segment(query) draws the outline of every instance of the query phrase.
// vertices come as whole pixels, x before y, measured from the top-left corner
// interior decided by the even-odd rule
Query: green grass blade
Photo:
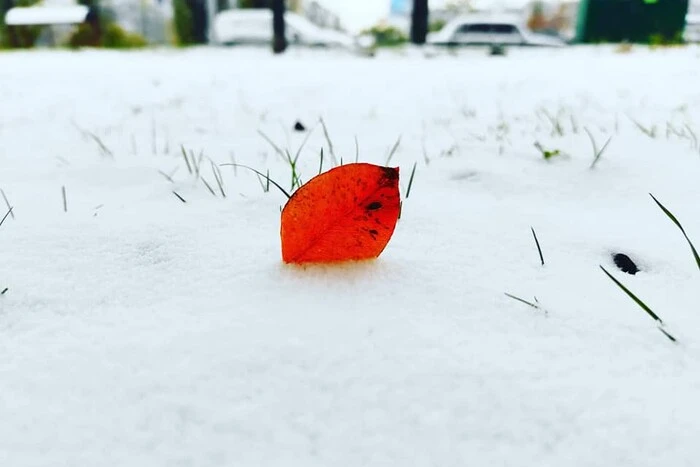
[[[395,154],[399,147],[401,142],[401,135],[399,135],[399,136],[389,152],[387,156],[385,165],[388,166],[391,160]]]
[[[354,136],[355,148],[355,163],[358,163],[359,161],[359,144],[358,140],[357,135]]]
[[[211,194],[215,197],[217,196],[216,193],[212,187],[204,178],[205,177],[200,177],[200,179],[206,187]]]
[[[591,165],[591,168],[594,168],[602,156],[612,139],[611,135],[606,141],[601,149],[597,152]]]
[[[13,209],[11,206],[0,222],[0,226],[4,223],[8,216],[10,216],[13,210]]]
[[[324,155],[324,150],[322,146],[320,153],[320,161],[318,174],[320,175],[321,174],[323,169]]]
[[[65,186],[62,186],[62,194],[63,206],[64,212],[67,212],[67,197],[66,190]]]
[[[278,146],[263,132],[261,130],[257,130],[258,134],[269,144],[282,159],[291,164],[292,162],[291,156],[287,155],[290,153],[285,154],[285,152]]]
[[[628,115],[628,117],[635,125],[639,130],[647,136],[652,139],[656,138],[656,127],[653,125],[649,128],[646,127],[640,123],[640,122]]]
[[[597,145],[595,140],[592,134],[588,128],[584,126],[584,130],[587,134],[592,145],[594,154],[597,154],[598,152]]]
[[[102,154],[111,158],[115,158],[113,153],[106,145],[99,136],[92,132],[88,131],[87,132],[87,133],[97,144]]]
[[[220,192],[223,198],[226,198],[226,194],[224,188],[223,178],[222,178],[220,170],[216,164],[212,161],[210,161],[213,174]]]
[[[191,174],[193,173],[192,168],[190,163],[189,158],[184,147],[184,145],[181,145],[181,152],[186,163],[187,168],[189,173]]]
[[[201,163],[204,157],[204,155],[203,151],[200,151],[199,157],[195,157],[194,153],[195,152],[191,151],[192,160],[196,176],[197,177],[199,178],[200,176],[201,167]]]
[[[180,195],[177,192],[173,191],[172,192],[182,203],[186,203],[186,200]]]
[[[599,151],[595,139],[590,131],[587,127],[583,127],[588,136],[591,142],[593,150],[594,157],[589,169],[593,169],[597,163],[598,163],[607,147],[612,139],[612,136],[609,137],[603,146]]]
[[[535,309],[539,309],[540,308],[538,305],[518,297],[510,294],[508,293],[504,293],[506,296],[517,301],[527,305]]]
[[[414,179],[415,171],[416,173],[417,162],[414,162],[414,163],[409,180],[405,198],[407,199],[408,198],[411,191],[412,185]]]
[[[234,166],[244,168],[254,172],[258,175],[266,179],[269,187],[270,182],[272,184],[285,195],[288,199],[292,196],[283,188],[276,182],[269,177],[269,170],[267,174],[264,174],[248,166],[241,164],[225,163],[219,165],[226,166]]]
[[[545,262],[543,258],[543,254],[537,237],[533,227],[531,227],[531,229],[538,251],[541,262],[541,265],[544,266]]]
[[[291,155],[287,149],[285,152],[289,161],[291,172],[291,185],[290,192],[292,192],[299,186],[301,186],[300,180],[300,176],[297,172],[296,168],[296,164],[297,158],[292,159]]]
[[[646,304],[627,288],[613,276],[601,265],[600,267],[607,276],[637,304],[641,308],[655,320],[662,324],[664,324],[660,317],[653,312]]]
[[[321,117],[319,121],[322,127],[323,133],[328,145],[331,158],[333,164],[337,166],[337,159],[334,151],[334,147],[328,131],[327,127],[323,118]]]
[[[691,127],[686,123],[684,126],[688,131],[692,140],[692,147],[697,150],[700,146],[698,144],[698,138],[697,136]]]
[[[700,270],[700,256],[685,231],[681,224],[675,216],[664,206],[650,193],[649,193],[652,198],[660,208],[669,218],[680,230],[688,243],[690,247],[698,267]]]
[[[305,137],[297,151],[293,159],[294,165],[297,162],[303,149],[308,141],[316,126],[314,126],[311,130],[307,132]]]
[[[6,206],[10,211],[10,217],[11,215],[12,219],[15,219],[15,216],[13,212],[12,211],[11,205],[6,195],[5,194],[4,190],[0,189],[0,193],[6,205]]]
[[[672,335],[665,330],[662,326],[658,326],[659,331],[661,331],[667,338],[673,342],[677,342],[677,339]]]
[[[167,180],[171,183],[175,183],[171,175],[168,174],[161,170],[158,170],[159,173]]]

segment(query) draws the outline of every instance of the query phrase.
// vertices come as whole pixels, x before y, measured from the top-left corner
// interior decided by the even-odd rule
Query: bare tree
[[[428,0],[413,0],[413,5],[411,27],[411,42],[420,45],[425,44],[428,30],[428,17],[429,13]]]
[[[287,47],[287,42],[285,34],[285,22],[284,18],[285,10],[285,0],[272,0],[273,22],[273,52],[277,54],[283,53]]]

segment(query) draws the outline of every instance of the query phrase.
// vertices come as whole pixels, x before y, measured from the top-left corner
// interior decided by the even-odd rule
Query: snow
[[[58,24],[72,24],[84,22],[89,11],[88,7],[81,5],[69,6],[48,6],[16,7],[8,10],[5,16],[5,23],[8,25],[35,25]]]
[[[427,58],[415,50],[381,52],[374,60],[336,52],[291,50],[281,58],[256,49],[153,50],[140,52],[56,51],[14,52],[0,55],[0,79],[16,85],[0,87],[0,187],[15,210],[0,230],[0,316],[0,458],[6,466],[271,466],[384,465],[691,466],[700,458],[700,332],[698,269],[681,233],[647,195],[652,193],[679,218],[690,238],[700,245],[699,150],[683,126],[700,133],[700,94],[696,78],[700,47],[618,51],[613,47],[581,47],[553,50],[511,49],[506,57],[489,57],[479,49]],[[388,150],[401,135],[400,145],[390,164],[400,166],[404,196],[413,163],[417,172],[392,241],[377,261],[333,266],[293,267],[281,264],[278,215],[286,197],[274,190],[264,193],[252,172],[221,166],[227,198],[212,195],[186,168],[179,145],[221,164],[234,160],[265,171],[288,188],[289,170],[257,131],[294,153],[307,135],[291,131],[297,118],[309,127],[324,118],[337,158],[353,161],[357,136],[361,161],[385,164]],[[300,168],[304,181],[317,173],[321,146],[328,166],[331,151],[318,124],[301,153]],[[603,274],[600,264],[648,303],[679,342],[667,340],[654,322]],[[630,255],[643,271],[634,276],[620,272],[610,258],[615,251]],[[613,137],[596,167],[585,125],[600,145]],[[532,144],[566,153],[546,162]],[[203,159],[201,175],[217,190],[209,159]],[[536,231],[546,262],[541,266],[530,228]],[[504,296],[506,292],[541,305],[537,310]],[[631,118],[657,131],[654,139],[641,132]],[[544,112],[561,117],[559,135]]]

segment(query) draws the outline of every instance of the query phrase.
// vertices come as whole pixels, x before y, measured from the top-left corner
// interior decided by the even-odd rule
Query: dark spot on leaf
[[[377,202],[376,201],[371,203],[367,206],[367,210],[377,210],[381,208],[383,203]]]
[[[383,167],[383,172],[384,170],[383,177],[385,179],[391,181],[395,180],[399,178],[399,173],[398,168]]]
[[[294,130],[302,132],[306,130],[306,128],[301,122],[297,121],[294,126]]]
[[[629,256],[621,253],[616,253],[618,254],[613,255],[613,260],[615,264],[618,268],[624,272],[629,274],[634,275],[639,271],[639,269]]]

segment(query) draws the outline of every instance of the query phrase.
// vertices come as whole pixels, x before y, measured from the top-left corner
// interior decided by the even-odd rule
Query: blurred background
[[[696,0],[355,0],[7,0],[0,0],[0,49],[72,47],[137,48],[150,46],[177,47],[196,45],[236,46],[240,44],[266,46],[280,54],[290,46],[344,48],[370,56],[379,48],[414,44],[452,47],[489,44],[497,54],[502,46],[558,46],[604,42],[666,44],[700,42],[700,2]]]

